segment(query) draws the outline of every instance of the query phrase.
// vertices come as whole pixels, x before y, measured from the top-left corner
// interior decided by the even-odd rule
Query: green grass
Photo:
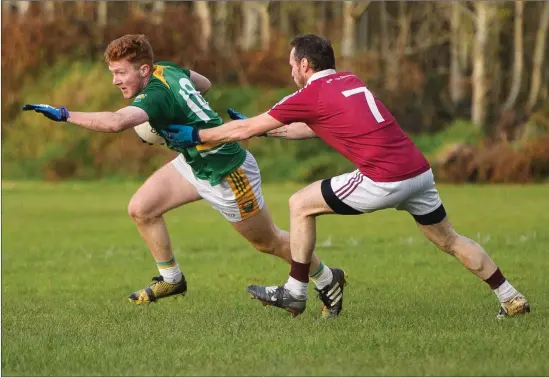
[[[148,284],[149,278],[156,274],[155,265],[126,212],[126,204],[139,183],[96,182],[51,184],[26,182],[2,182],[2,375],[431,375],[549,375],[549,331],[549,254],[549,186],[443,186],[439,188],[453,223],[460,232],[481,241],[513,284],[529,297],[534,312],[522,318],[496,322],[497,300],[487,287],[449,257],[422,239],[409,215],[390,210],[357,217],[324,216],[318,222],[318,254],[329,265],[344,267],[350,276],[342,317],[328,321],[318,320],[320,304],[311,287],[308,311],[293,320],[287,312],[262,306],[248,298],[244,288],[251,283],[284,283],[289,269],[283,262],[256,252],[206,203],[196,203],[168,214],[167,221],[172,233],[176,256],[189,281],[189,291],[185,299],[168,299],[147,307],[132,305],[125,300],[129,293]],[[288,228],[287,199],[300,185],[265,185],[266,200],[279,226]]]

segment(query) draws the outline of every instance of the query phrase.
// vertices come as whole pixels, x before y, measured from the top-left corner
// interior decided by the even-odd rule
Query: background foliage
[[[226,107],[233,107],[250,116],[266,110],[283,96],[295,90],[288,67],[288,45],[294,34],[316,32],[331,38],[336,52],[339,70],[353,70],[380,97],[434,165],[440,180],[456,182],[524,182],[547,179],[549,169],[549,138],[548,70],[546,42],[549,4],[541,2],[459,2],[451,3],[395,2],[159,2],[2,2],[2,151],[4,176],[10,178],[78,179],[145,177],[173,156],[170,151],[142,145],[131,131],[115,135],[96,134],[68,125],[58,125],[34,115],[19,112],[23,103],[48,103],[82,111],[115,110],[128,104],[119,95],[102,60],[102,52],[110,40],[126,33],[144,33],[151,39],[157,60],[171,60],[204,74],[212,79],[214,86],[206,98],[214,108],[224,116]],[[258,157],[265,180],[308,181],[349,170],[350,164],[318,140],[292,142],[259,138],[242,143]]]

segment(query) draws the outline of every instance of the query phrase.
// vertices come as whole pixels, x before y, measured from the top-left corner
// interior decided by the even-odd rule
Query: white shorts
[[[247,152],[246,158],[242,165],[222,180],[218,185],[212,186],[209,181],[196,178],[191,168],[187,163],[181,154],[172,161],[173,166],[197,189],[200,196],[212,205],[212,207],[220,212],[225,218],[231,222],[238,222],[246,219],[254,215],[262,209],[264,205],[264,201],[261,189],[261,177],[259,168],[255,159],[251,153]]]
[[[321,184],[322,194],[327,203],[334,212],[340,214],[355,214],[368,213],[383,209],[390,208],[407,211],[419,222],[424,225],[436,224],[441,221],[446,215],[445,211],[438,193],[435,187],[434,177],[431,168],[429,170],[415,177],[396,182],[375,182],[365,176],[358,170],[325,180]]]

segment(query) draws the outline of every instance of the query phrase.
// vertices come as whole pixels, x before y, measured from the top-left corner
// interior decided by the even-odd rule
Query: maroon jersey
[[[364,175],[377,182],[391,182],[400,181],[417,176],[430,168],[428,161],[401,128],[382,102],[369,91],[361,80],[351,73],[336,73],[333,69],[314,73],[305,87],[277,103],[269,112],[272,117],[285,124],[296,122],[304,122],[325,142],[353,163]]]

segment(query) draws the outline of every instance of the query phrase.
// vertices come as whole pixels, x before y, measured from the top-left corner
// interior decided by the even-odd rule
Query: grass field
[[[409,215],[390,210],[357,217],[325,216],[318,221],[318,254],[329,265],[344,267],[350,276],[343,313],[337,320],[319,321],[320,304],[311,286],[308,311],[294,319],[285,311],[263,306],[247,298],[246,287],[249,283],[283,284],[290,268],[280,261],[252,250],[207,203],[195,203],[167,215],[177,258],[190,284],[186,298],[165,300],[150,306],[134,306],[126,301],[127,294],[146,285],[157,272],[153,261],[126,213],[126,204],[139,183],[104,182],[51,184],[23,182],[2,182],[2,375],[451,375],[549,375],[549,186],[439,187],[452,221],[459,231],[482,242],[511,282],[529,297],[533,310],[529,316],[496,322],[497,300],[488,287],[447,256],[422,239]],[[266,201],[280,227],[288,227],[287,199],[298,185],[265,185]]]

